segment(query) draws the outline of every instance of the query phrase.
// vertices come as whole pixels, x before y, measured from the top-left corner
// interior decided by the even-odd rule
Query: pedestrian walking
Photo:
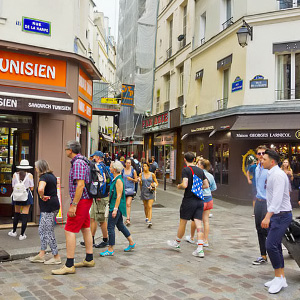
[[[209,187],[208,181],[204,174],[203,170],[194,165],[195,157],[194,152],[187,152],[184,156],[184,161],[187,167],[184,168],[182,172],[182,183],[178,185],[178,189],[185,189],[184,195],[180,209],[180,221],[177,233],[176,239],[172,241],[168,241],[167,244],[172,248],[176,250],[180,250],[180,246],[181,240],[184,235],[186,226],[188,220],[194,220],[197,230],[197,236],[198,240],[197,244],[197,248],[192,254],[199,257],[204,257],[203,244],[203,240],[204,236],[201,228],[201,224],[202,216],[203,212],[204,202],[199,198],[192,192],[193,180],[194,175],[201,179],[203,183],[202,189],[205,189]]]
[[[67,142],[65,150],[67,157],[71,159],[71,166],[69,176],[69,191],[71,202],[65,227],[66,244],[67,252],[67,260],[64,266],[60,269],[52,270],[52,275],[59,275],[74,274],[76,271],[75,267],[94,267],[95,263],[93,259],[93,244],[90,226],[90,216],[89,211],[91,207],[93,200],[89,195],[85,185],[89,182],[90,176],[90,168],[88,159],[80,154],[81,146],[79,142],[73,140],[68,142]],[[82,262],[74,264],[74,260],[76,244],[76,234],[81,230],[84,239],[86,252],[86,257]]]
[[[136,172],[132,166],[132,160],[128,157],[125,162],[125,167],[122,171],[122,175],[124,182],[125,186],[126,206],[126,212],[127,218],[125,222],[125,226],[130,226],[131,222],[130,217],[132,200],[135,194],[135,183],[138,181]]]
[[[283,164],[282,162],[281,168],[285,173],[287,176],[289,180],[289,190],[291,193],[292,189],[292,183],[294,178],[292,169],[291,168],[290,164],[288,159],[284,159]]]
[[[256,154],[258,162],[255,172],[256,186],[256,199],[254,208],[255,222],[257,233],[261,256],[252,262],[254,266],[255,265],[261,265],[267,263],[266,239],[268,233],[266,229],[261,227],[261,223],[265,216],[267,212],[266,191],[267,176],[268,170],[264,168],[263,163],[263,157],[267,148],[265,145],[259,145],[256,150]]]
[[[149,158],[150,170],[150,172],[154,173],[155,175],[158,168],[158,165],[156,161],[155,160],[155,156],[152,156],[150,160]]]
[[[114,176],[113,182],[110,187],[109,202],[108,232],[109,236],[109,245],[108,250],[100,253],[100,256],[104,257],[107,256],[114,256],[115,234],[115,226],[118,228],[128,240],[129,244],[124,250],[126,252],[132,251],[135,248],[136,244],[134,243],[130,233],[126,227],[123,222],[123,216],[127,217],[126,216],[126,207],[125,184],[122,175],[123,166],[121,162],[117,161],[111,163],[110,170]]]
[[[34,187],[33,176],[31,173],[24,171],[29,170],[33,168],[33,167],[29,165],[29,161],[25,159],[20,161],[20,165],[15,167],[19,170],[13,174],[12,183],[13,192],[12,195],[12,203],[14,206],[14,210],[13,229],[7,234],[12,237],[17,237],[17,232],[16,232],[19,221],[22,223],[21,229],[21,233],[18,240],[23,240],[27,238],[25,232],[27,227],[28,219],[28,215],[30,210],[30,206],[33,205],[33,197],[32,192]]]
[[[90,210],[91,226],[90,224],[93,243],[93,247],[98,248],[103,248],[108,246],[108,238],[107,223],[107,219],[108,215],[106,215],[109,199],[108,194],[101,198],[96,198],[93,202]],[[106,175],[105,177],[106,170],[106,166],[104,163],[104,156],[103,152],[99,151],[95,151],[92,155],[93,159],[101,173],[104,175],[104,183],[107,184]],[[101,242],[97,244],[95,242],[95,237],[98,226],[99,222],[102,233],[103,238]],[[80,242],[81,246],[85,246],[84,241]]]
[[[41,249],[38,255],[29,258],[30,261],[34,263],[43,263],[47,265],[52,265],[61,264],[61,259],[58,252],[57,244],[54,231],[55,219],[59,211],[60,205],[57,194],[57,179],[54,175],[49,166],[47,161],[43,160],[39,160],[35,162],[35,167],[37,174],[38,172],[39,180],[37,191],[38,193],[40,212],[39,233],[41,244]],[[45,261],[45,253],[49,244],[53,257],[49,260]]]
[[[133,156],[133,160],[135,167],[134,167],[136,171],[137,175],[138,179],[139,177],[139,176],[141,173],[141,163],[138,161],[137,156],[135,153]],[[138,182],[136,182],[135,185],[135,194],[137,194],[138,190]]]
[[[284,271],[284,261],[282,253],[282,239],[286,231],[292,220],[292,208],[290,200],[289,181],[284,171],[279,168],[278,165],[280,158],[279,154],[273,150],[267,149],[263,157],[263,162],[264,168],[269,170],[266,187],[267,197],[267,213],[265,217],[262,221],[261,226],[266,229],[268,228],[268,234],[266,244],[267,251],[275,273],[274,279],[264,284],[268,289],[269,293],[274,294],[280,292],[283,287],[287,287],[287,284]]]
[[[148,162],[144,162],[143,167],[143,171],[140,175],[139,178],[141,193],[141,200],[143,201],[144,207],[145,217],[146,217],[145,221],[148,228],[152,227],[152,207],[155,200],[155,189],[157,188],[158,184],[155,173],[150,172],[150,165]]]
[[[203,190],[204,201],[203,214],[202,220],[204,229],[204,237],[203,246],[205,247],[209,247],[208,237],[209,233],[209,217],[211,209],[213,209],[213,203],[212,192],[216,190],[217,188],[215,180],[213,175],[209,172],[211,168],[211,165],[209,161],[210,160],[202,159],[200,161],[199,159],[197,166],[201,168],[204,172],[205,177],[207,178],[209,183],[209,187]],[[195,243],[194,238],[195,233],[196,229],[195,223],[193,220],[191,223],[191,234],[190,236],[186,236],[186,240],[191,243]]]

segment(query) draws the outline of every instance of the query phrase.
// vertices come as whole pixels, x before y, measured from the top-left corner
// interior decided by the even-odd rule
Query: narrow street
[[[300,299],[299,292],[299,279],[300,271],[294,260],[284,251],[286,266],[286,275],[289,286],[278,295],[270,295],[263,284],[274,276],[270,263],[262,266],[253,266],[252,262],[259,253],[251,206],[239,206],[216,200],[211,221],[210,247],[205,249],[205,258],[198,258],[191,256],[195,246],[183,241],[180,253],[166,247],[166,241],[175,237],[179,218],[179,207],[182,194],[169,186],[166,191],[159,189],[153,213],[153,227],[149,230],[144,223],[143,207],[138,199],[133,202],[132,224],[129,229],[137,245],[136,251],[124,254],[123,250],[127,245],[124,237],[117,233],[115,252],[115,257],[100,258],[98,250],[94,252],[96,264],[95,268],[85,269],[77,269],[76,275],[60,276],[54,276],[50,274],[53,267],[40,264],[33,264],[24,259],[1,263],[0,268],[0,300],[23,299],[29,300],[38,299],[76,299],[144,299],[159,300],[196,299],[209,300],[242,299],[246,300],[263,299]],[[39,247],[37,228],[30,228],[31,246]],[[77,262],[84,258],[84,249],[78,246],[76,253]],[[63,230],[58,225],[55,232],[62,237]],[[61,249],[60,253],[65,262],[66,251]],[[1,238],[5,243],[4,235],[5,231],[1,230]],[[297,209],[293,212],[297,216]],[[14,240],[20,245],[20,241]],[[82,239],[78,238],[77,243]]]

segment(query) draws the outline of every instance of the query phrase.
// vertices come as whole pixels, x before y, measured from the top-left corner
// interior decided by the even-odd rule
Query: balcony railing
[[[275,90],[276,98],[276,100],[299,100],[300,98],[300,88],[295,88],[297,89],[289,89]]]
[[[233,24],[233,17],[230,18],[222,24],[223,30],[224,30]]]
[[[171,47],[166,51],[167,59],[169,59],[172,55],[172,47]]]
[[[225,98],[217,100],[217,110],[223,110],[227,109],[228,99],[229,98]]]

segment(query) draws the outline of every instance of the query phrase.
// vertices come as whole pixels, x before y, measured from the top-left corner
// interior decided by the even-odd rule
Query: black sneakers
[[[98,243],[100,244],[95,244],[94,247],[97,248],[104,248],[108,246],[110,244],[107,242],[101,241],[103,242]]]
[[[263,257],[259,257],[254,261],[251,263],[254,265],[261,265],[267,263],[267,259],[264,259]]]

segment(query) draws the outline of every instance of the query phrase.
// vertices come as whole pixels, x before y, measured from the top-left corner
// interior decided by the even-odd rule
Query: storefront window
[[[217,145],[210,144],[209,147],[209,161],[211,162],[212,166],[213,175],[214,175],[216,183],[223,184],[228,184],[228,173],[229,151],[229,145],[227,144],[215,144]]]

